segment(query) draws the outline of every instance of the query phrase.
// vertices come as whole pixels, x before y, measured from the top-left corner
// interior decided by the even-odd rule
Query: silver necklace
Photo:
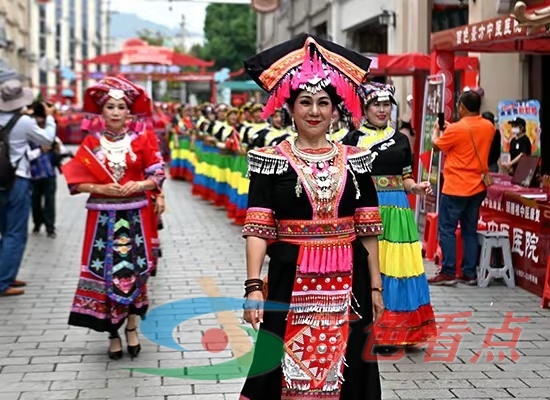
[[[340,173],[339,169],[334,164],[334,160],[338,153],[338,147],[334,142],[329,142],[332,148],[324,154],[310,154],[299,149],[295,144],[295,140],[291,140],[291,152],[305,164],[296,166],[303,172],[303,185],[310,194],[316,201],[314,206],[317,213],[330,214],[333,210],[333,206],[332,201],[339,187]],[[298,175],[295,187],[296,196],[300,197],[302,190],[302,184],[299,173]]]
[[[124,176],[127,166],[126,157],[129,152],[132,160],[134,162],[136,157],[131,148],[131,137],[126,133],[122,139],[115,141],[109,141],[103,134],[100,138],[100,145],[102,150],[106,157],[108,166],[113,171],[113,176],[117,182]]]

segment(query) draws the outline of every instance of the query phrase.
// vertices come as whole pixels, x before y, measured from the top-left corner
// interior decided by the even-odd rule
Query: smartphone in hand
[[[445,129],[445,116],[443,112],[437,113],[438,121],[439,130],[442,131]]]

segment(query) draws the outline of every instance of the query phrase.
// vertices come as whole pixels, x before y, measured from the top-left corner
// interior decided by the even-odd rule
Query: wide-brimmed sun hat
[[[20,75],[13,71],[0,71],[0,111],[5,112],[9,112],[18,110],[32,103],[33,101],[33,93],[31,89],[24,86]]]

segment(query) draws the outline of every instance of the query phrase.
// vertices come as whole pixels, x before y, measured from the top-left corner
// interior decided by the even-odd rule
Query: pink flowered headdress
[[[360,119],[363,113],[362,106],[364,100],[361,85],[365,80],[368,73],[371,60],[360,54],[328,41],[308,34],[304,34],[296,38],[273,47],[254,56],[244,62],[245,68],[249,75],[257,84],[271,94],[263,111],[263,117],[267,118],[284,105],[291,95],[291,91],[302,90],[314,93],[331,86],[335,89],[336,93],[342,100],[344,106],[355,118]]]

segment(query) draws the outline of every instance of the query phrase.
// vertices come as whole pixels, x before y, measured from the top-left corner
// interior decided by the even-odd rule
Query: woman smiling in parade
[[[114,180],[110,183],[93,179],[65,174],[72,193],[90,193],[87,203],[88,213],[82,255],[80,276],[69,319],[69,325],[84,327],[100,332],[109,332],[110,344],[108,354],[111,359],[122,358],[122,344],[118,331],[126,321],[125,332],[128,352],[133,358],[139,354],[141,348],[137,331],[137,316],[144,316],[148,308],[147,289],[146,283],[150,272],[152,256],[151,241],[151,219],[147,213],[148,201],[145,191],[160,191],[164,178],[163,160],[151,145],[147,133],[138,134],[127,129],[127,120],[130,115],[151,115],[151,104],[143,89],[121,78],[110,77],[87,89],[84,98],[83,111],[101,115],[105,121],[105,128],[102,132],[86,136],[73,162],[80,162],[96,173],[98,169],[108,171]],[[91,150],[88,156],[79,156],[83,150]]]
[[[395,104],[393,86],[374,83],[364,84],[366,118],[364,123],[358,130],[350,132],[344,139],[343,143],[371,151],[374,157],[371,171],[377,190],[384,231],[380,238],[380,265],[384,290],[384,302],[386,309],[381,319],[376,322],[376,331],[378,350],[383,354],[396,352],[396,347],[410,346],[422,343],[435,335],[436,330],[433,310],[431,304],[428,284],[424,269],[416,224],[405,193],[424,195],[432,192],[429,182],[415,183],[412,174],[412,157],[408,138],[397,130],[390,120],[392,104]]]
[[[368,71],[370,60],[330,42],[304,34],[297,38],[259,54],[245,62],[246,71],[263,88],[272,93],[263,113],[266,117],[285,104],[290,112],[297,135],[276,146],[253,150],[248,153],[250,181],[248,210],[243,232],[246,239],[247,268],[245,320],[260,330],[251,371],[241,393],[241,400],[313,399],[380,400],[381,392],[377,361],[363,359],[363,350],[368,341],[368,326],[383,312],[382,285],[378,263],[378,236],[382,230],[375,187],[368,172],[371,159],[370,152],[330,142],[327,138],[334,110],[342,102],[357,117],[361,117],[360,85]],[[267,301],[286,305],[286,311],[263,310],[261,267],[266,254],[270,257],[268,276]],[[278,367],[262,372],[262,363],[277,356]],[[279,338],[281,345],[275,349],[263,333]]]

